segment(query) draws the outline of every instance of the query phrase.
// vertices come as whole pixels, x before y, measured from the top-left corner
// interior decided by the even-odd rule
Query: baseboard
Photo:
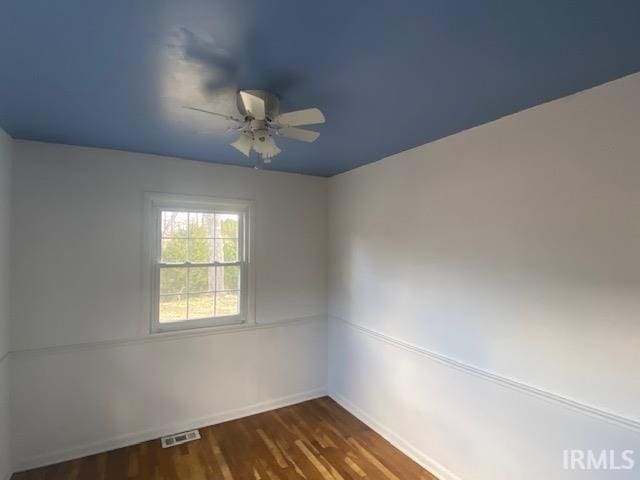
[[[319,388],[288,396],[258,403],[244,407],[223,412],[204,417],[176,423],[158,428],[120,436],[45,454],[18,460],[14,466],[14,470],[18,472],[79,458],[129,446],[161,437],[169,434],[208,426],[287,406],[327,395],[327,388]]]
[[[365,412],[346,398],[334,392],[329,392],[329,396],[344,408],[375,431],[410,458],[441,480],[463,480],[434,459],[404,439],[391,429],[374,418]]]

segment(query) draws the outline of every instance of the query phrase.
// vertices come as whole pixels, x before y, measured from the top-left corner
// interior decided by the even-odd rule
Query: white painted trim
[[[220,423],[314,399],[327,395],[327,389],[324,387],[288,396],[262,402],[251,405],[206,416],[140,432],[137,432],[86,444],[67,449],[17,460],[14,465],[14,470],[18,472],[79,458],[133,445],[165,436],[173,433],[202,428]]]
[[[492,372],[473,366],[452,358],[395,338],[335,316],[329,316],[329,318],[343,323],[352,328],[391,345],[426,357],[434,361],[463,372],[470,374],[499,385],[543,400],[573,411],[635,432],[640,433],[640,421],[581,402]]]
[[[404,439],[387,426],[378,421],[341,395],[330,391],[329,396],[356,417],[383,437],[395,447],[438,478],[440,480],[463,480],[453,473],[441,464]]]
[[[264,323],[246,324],[223,326],[153,334],[137,337],[91,342],[13,350],[9,352],[11,358],[22,358],[43,355],[100,349],[105,348],[115,348],[132,345],[159,342],[174,341],[196,337],[241,333],[250,331],[294,326],[317,322],[326,322],[327,315],[315,315],[311,316]]]
[[[145,307],[145,313],[149,321],[149,331],[153,334],[199,328],[224,326],[234,324],[255,324],[255,262],[254,258],[255,244],[255,201],[248,199],[238,199],[151,192],[144,192],[144,212],[146,229],[143,236],[143,257],[145,261],[145,270],[143,274],[143,290],[148,303]],[[162,324],[159,321],[158,303],[159,299],[160,235],[160,212],[164,209],[175,210],[237,213],[240,218],[239,223],[238,250],[239,256],[237,264],[241,267],[240,302],[238,315],[226,317],[213,317]]]

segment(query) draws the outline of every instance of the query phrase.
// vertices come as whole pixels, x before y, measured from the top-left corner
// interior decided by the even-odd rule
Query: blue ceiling
[[[180,108],[189,105],[231,112],[236,88],[269,89],[280,96],[283,111],[316,106],[324,111],[328,123],[318,126],[321,136],[313,145],[278,138],[283,152],[266,168],[329,176],[497,118],[640,70],[640,0],[531,0],[527,1],[437,0],[225,0],[102,0],[3,0],[0,18],[0,125],[15,138],[121,149],[238,165],[256,164],[227,145],[234,137],[202,133],[224,129],[224,121]]]

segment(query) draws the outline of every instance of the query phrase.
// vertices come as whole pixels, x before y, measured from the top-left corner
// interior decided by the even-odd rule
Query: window
[[[152,195],[150,199],[152,233],[150,237],[152,301],[152,332],[242,323],[248,321],[249,251],[249,228],[252,203],[234,200],[196,198],[167,195]]]

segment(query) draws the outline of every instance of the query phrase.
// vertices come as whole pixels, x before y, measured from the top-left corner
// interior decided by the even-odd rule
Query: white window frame
[[[252,240],[254,203],[250,200],[243,200],[213,197],[154,193],[145,193],[145,209],[146,225],[145,246],[147,262],[146,272],[148,296],[150,303],[148,310],[151,318],[150,333],[176,332],[186,330],[250,324],[255,323],[253,299],[254,295],[254,281],[252,255],[253,249]],[[239,256],[237,264],[241,269],[239,309],[239,314],[181,321],[160,323],[159,316],[160,289],[159,282],[161,265],[161,211],[210,212],[239,214]],[[230,264],[215,262],[210,264],[191,264],[195,266],[222,266]]]

